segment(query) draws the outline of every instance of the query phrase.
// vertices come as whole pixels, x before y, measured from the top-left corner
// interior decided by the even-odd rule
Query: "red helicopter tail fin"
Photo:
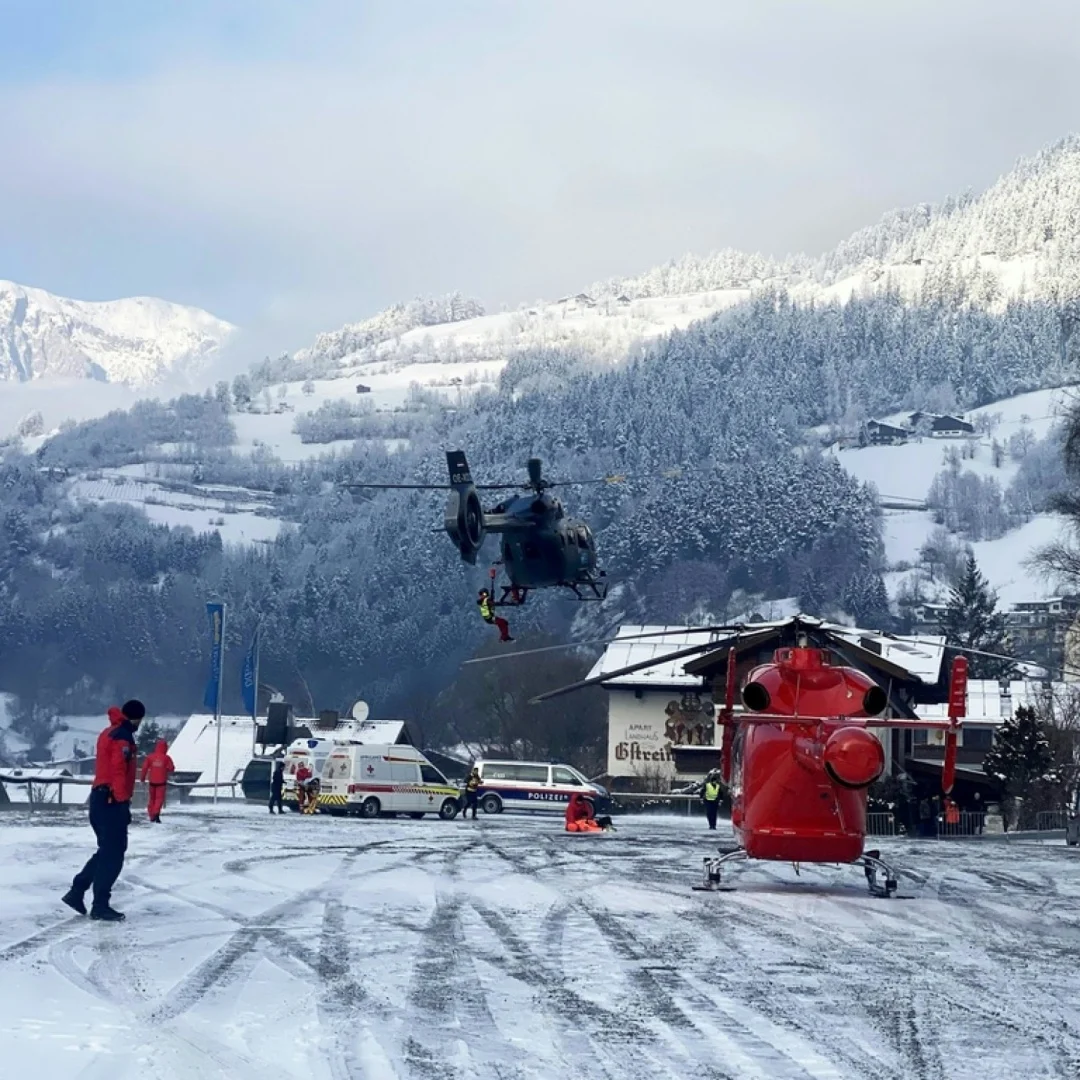
[[[736,651],[733,646],[728,652],[724,706],[719,718],[722,726],[721,776],[724,785],[730,784],[732,751],[734,736],[734,718],[733,714],[736,683]]]
[[[968,664],[966,657],[958,656],[953,660],[950,682],[948,704],[949,726],[947,730],[942,777],[942,788],[945,796],[951,793],[955,780],[957,749],[957,735],[959,726],[966,713],[967,672]]]

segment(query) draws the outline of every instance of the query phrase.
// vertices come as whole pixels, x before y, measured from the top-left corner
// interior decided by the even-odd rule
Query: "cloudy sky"
[[[1016,160],[1080,127],[1080,5],[1070,0],[585,0],[0,0],[0,276],[88,300],[147,293],[202,306],[287,347],[402,298],[459,289],[493,307],[563,293],[607,275],[637,272],[675,255],[730,246],[772,253],[820,252],[890,208],[989,184]]]

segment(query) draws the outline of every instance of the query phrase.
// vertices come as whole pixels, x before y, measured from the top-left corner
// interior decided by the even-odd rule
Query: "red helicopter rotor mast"
[[[731,775],[732,751],[734,736],[734,705],[736,686],[736,650],[732,646],[728,652],[724,707],[720,714],[720,722],[722,727],[721,778],[725,786],[730,785]]]

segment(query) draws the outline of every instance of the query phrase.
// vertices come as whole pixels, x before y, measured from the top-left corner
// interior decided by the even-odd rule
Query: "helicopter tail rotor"
[[[464,451],[447,451],[447,462],[452,490],[446,506],[444,524],[445,531],[458,549],[463,561],[474,566],[485,537],[484,514]]]

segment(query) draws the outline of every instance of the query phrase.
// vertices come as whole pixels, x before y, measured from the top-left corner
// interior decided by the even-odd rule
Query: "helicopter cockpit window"
[[[589,536],[587,531],[584,527],[577,530],[578,543],[581,548],[588,550],[589,546]]]

